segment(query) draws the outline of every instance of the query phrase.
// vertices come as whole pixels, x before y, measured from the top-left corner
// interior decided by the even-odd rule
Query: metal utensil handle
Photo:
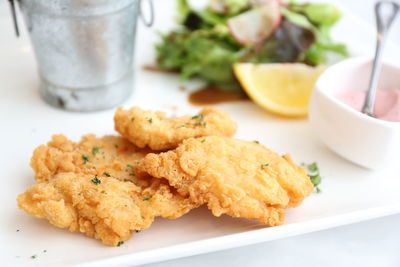
[[[14,0],[9,0],[10,7],[12,16],[13,22],[14,27],[16,36],[19,37],[20,34],[19,33],[18,20],[17,22],[16,8]]]
[[[151,27],[154,23],[155,18],[154,11],[154,6],[152,0],[147,0],[149,6],[150,12],[150,16],[149,20],[146,20],[143,10],[142,5],[144,0],[139,0],[140,12],[140,16],[142,21],[147,27]]]
[[[370,116],[374,117],[374,107],[379,76],[381,68],[381,62],[382,52],[386,42],[386,38],[391,26],[397,15],[400,7],[397,3],[390,1],[381,1],[376,3],[375,7],[375,11],[377,27],[377,39],[375,55],[367,94],[362,111],[364,113]],[[389,5],[391,9],[389,16],[385,18],[382,10],[385,5]]]

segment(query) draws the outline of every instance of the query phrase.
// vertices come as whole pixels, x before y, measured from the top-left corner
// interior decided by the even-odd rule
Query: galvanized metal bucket
[[[45,101],[54,106],[73,111],[92,111],[106,109],[114,107],[128,98],[133,89],[133,59],[137,19],[140,13],[141,0],[19,0],[18,2],[27,26],[36,57],[41,84],[41,94]]]

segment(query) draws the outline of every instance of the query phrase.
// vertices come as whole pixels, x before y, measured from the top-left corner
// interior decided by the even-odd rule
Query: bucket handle
[[[154,10],[154,5],[152,0],[147,0],[148,5],[149,9],[150,15],[149,19],[146,19],[146,18],[143,11],[143,4],[144,0],[139,0],[140,16],[142,21],[145,26],[150,27],[154,24],[155,17]]]
[[[154,10],[154,6],[152,0],[147,0],[149,6],[150,12],[150,18],[147,20],[144,15],[142,4],[144,0],[139,0],[140,12],[140,16],[142,21],[147,27],[151,27],[154,23],[155,17]],[[13,22],[14,27],[16,36],[19,37],[20,33],[19,32],[19,27],[16,13],[16,9],[15,0],[8,0],[10,6]]]
[[[14,27],[16,36],[19,37],[20,34],[19,33],[18,21],[17,19],[16,10],[15,1],[13,0],[8,0],[10,6],[13,22]]]

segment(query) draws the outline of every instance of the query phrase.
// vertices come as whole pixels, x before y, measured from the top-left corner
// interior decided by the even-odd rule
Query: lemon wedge
[[[285,63],[263,64],[239,63],[234,65],[234,70],[235,74],[245,91],[253,101],[263,108],[279,115],[291,117],[300,117],[308,115],[309,100],[315,83],[320,74],[325,70],[325,66],[312,67],[299,63]]]

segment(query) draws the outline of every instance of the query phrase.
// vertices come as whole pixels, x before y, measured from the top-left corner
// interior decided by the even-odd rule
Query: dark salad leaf
[[[308,29],[300,27],[285,19],[284,19],[280,27],[276,31],[271,39],[258,48],[254,48],[254,53],[243,60],[244,61],[248,61],[256,63],[275,62],[294,62],[298,61],[302,54],[311,47],[315,40],[315,36],[313,32]]]

